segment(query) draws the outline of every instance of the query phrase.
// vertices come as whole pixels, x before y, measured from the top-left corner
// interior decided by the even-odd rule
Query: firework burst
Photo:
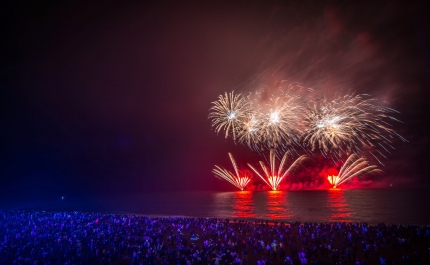
[[[262,119],[261,121],[260,116],[257,112],[251,111],[246,114],[246,118],[242,120],[241,126],[239,127],[238,134],[238,142],[242,144],[246,144],[250,148],[257,151],[261,151],[262,147],[260,144],[264,142],[262,134]]]
[[[256,91],[251,93],[245,98],[241,94],[227,93],[220,95],[218,100],[212,103],[215,105],[210,109],[209,117],[216,132],[225,131],[225,138],[231,137],[240,144],[246,145],[255,151],[259,152],[270,149],[276,149],[282,152],[294,150],[297,146],[301,145],[300,139],[303,129],[301,122],[303,119],[303,103],[300,94],[305,90],[299,85],[295,83],[285,87],[279,86],[274,93],[270,93],[266,88],[262,88]]]
[[[391,109],[375,105],[375,100],[364,95],[347,94],[332,101],[328,101],[325,99],[316,102],[308,108],[305,114],[305,122],[306,128],[302,138],[303,144],[312,151],[319,149],[325,157],[330,153],[338,157],[345,153],[357,153],[361,152],[363,147],[374,151],[385,157],[379,149],[380,148],[387,152],[392,148],[392,139],[396,136],[405,141],[405,139],[396,133],[387,121],[388,119],[397,120],[389,115],[395,111]]]
[[[287,153],[284,154],[279,165],[278,170],[276,170],[276,156],[275,152],[272,148],[270,151],[270,172],[269,170],[264,163],[265,162],[260,161],[260,165],[263,171],[264,171],[265,177],[257,170],[253,166],[249,164],[248,165],[271,189],[273,190],[277,190],[281,182],[287,175],[292,173],[298,169],[303,161],[307,159],[307,155],[303,155],[296,159],[288,168],[284,168],[288,155]]]
[[[301,128],[300,124],[302,109],[302,104],[300,104],[300,97],[294,95],[288,91],[286,93],[282,90],[277,93],[266,95],[268,93],[262,89],[254,93],[250,93],[247,98],[249,103],[248,112],[245,118],[241,120],[240,128],[238,132],[238,141],[239,143],[248,145],[251,149],[259,152],[264,150],[277,149],[285,151],[293,149],[300,145],[299,140],[301,132]]]
[[[289,94],[283,94],[281,97],[271,98],[270,102],[267,106],[268,111],[264,114],[263,123],[261,127],[262,136],[266,143],[268,149],[275,149],[279,148],[284,149],[288,149],[293,148],[298,145],[300,132],[299,126],[300,122],[300,111],[302,108],[300,104],[298,104],[298,98]]]
[[[331,185],[335,188],[346,181],[355,176],[358,177],[362,176],[366,174],[372,174],[381,173],[383,172],[374,165],[369,165],[368,161],[363,157],[359,158],[356,154],[351,154],[341,168],[339,172],[338,176],[328,176],[328,180]]]
[[[213,173],[214,173],[216,177],[219,177],[229,182],[241,190],[243,190],[250,181],[251,180],[251,176],[246,172],[239,174],[239,171],[236,163],[231,153],[228,153],[233,166],[235,171],[235,174],[225,169],[219,167],[219,166],[215,165],[215,169],[213,169]]]
[[[212,119],[212,126],[215,127],[215,130],[218,134],[221,130],[225,130],[225,139],[231,134],[235,140],[238,129],[242,126],[243,122],[247,115],[249,111],[249,104],[241,94],[234,94],[234,92],[229,93],[225,93],[225,95],[220,95],[218,100],[212,103],[215,105],[211,107],[211,113],[209,114],[209,118]]]

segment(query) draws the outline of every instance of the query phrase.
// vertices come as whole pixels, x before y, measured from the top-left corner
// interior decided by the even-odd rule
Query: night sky
[[[60,196],[87,196],[118,195],[134,192],[185,190],[235,190],[231,185],[215,178],[211,172],[214,165],[230,166],[227,152],[232,152],[240,163],[258,161],[259,155],[214,132],[208,119],[208,110],[219,94],[232,90],[245,93],[281,79],[299,83],[331,95],[340,91],[367,93],[387,102],[402,114],[395,116],[405,123],[393,123],[397,131],[410,142],[394,142],[396,149],[385,162],[383,178],[411,185],[429,185],[430,40],[429,4],[410,1],[353,1],[347,4],[322,1],[240,1],[233,3],[212,2],[152,1],[138,3],[112,2],[85,3],[57,1],[47,2],[31,1],[3,10],[6,21],[3,25],[1,62],[0,183],[0,198],[5,201],[20,198],[56,198]]]

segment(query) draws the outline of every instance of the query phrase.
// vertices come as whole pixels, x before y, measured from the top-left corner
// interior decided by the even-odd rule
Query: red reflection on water
[[[283,220],[292,218],[291,217],[287,211],[288,207],[287,196],[287,192],[285,191],[268,191],[267,193],[268,197],[267,212],[266,216],[273,220],[277,220],[281,219]]]
[[[238,192],[234,192],[234,211],[233,215],[238,218],[255,218],[255,212],[253,198],[253,192],[249,191],[236,191]]]
[[[350,206],[348,205],[344,196],[344,192],[342,189],[336,188],[332,188],[328,190],[328,202],[330,209],[331,214],[330,217],[330,221],[341,222],[351,222],[350,217],[351,213]]]

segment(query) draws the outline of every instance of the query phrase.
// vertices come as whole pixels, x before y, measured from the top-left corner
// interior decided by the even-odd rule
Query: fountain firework
[[[369,165],[368,161],[363,157],[359,157],[355,154],[351,154],[341,168],[337,176],[328,176],[328,180],[331,185],[333,185],[333,188],[337,188],[341,184],[347,181],[355,176],[360,177],[367,174],[371,174],[382,173],[382,170],[378,169],[376,165]]]
[[[284,169],[285,164],[288,157],[287,151],[283,156],[279,165],[278,170],[276,170],[276,155],[274,149],[270,150],[270,151],[270,172],[267,168],[263,161],[259,161],[260,165],[263,170],[266,177],[265,177],[257,170],[253,166],[249,164],[248,165],[271,189],[273,190],[277,190],[281,182],[287,175],[292,173],[298,169],[301,165],[303,161],[307,159],[307,155],[303,155],[298,158],[285,170]]]
[[[231,153],[228,153],[233,166],[236,174],[233,173],[216,165],[215,164],[215,169],[213,169],[213,173],[214,173],[216,177],[219,177],[229,182],[241,190],[245,190],[244,189],[249,182],[250,182],[251,178],[250,176],[246,171],[241,174],[240,174],[236,163]]]

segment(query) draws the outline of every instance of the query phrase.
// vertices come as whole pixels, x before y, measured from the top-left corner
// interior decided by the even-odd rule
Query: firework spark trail
[[[312,151],[319,149],[326,154],[333,154],[338,157],[347,152],[351,152],[356,153],[360,151],[360,147],[371,149],[375,149],[381,156],[386,157],[375,147],[378,145],[388,152],[381,144],[390,145],[392,141],[388,139],[396,136],[405,141],[407,141],[396,133],[385,119],[393,119],[389,114],[397,111],[375,105],[375,99],[371,98],[364,99],[365,95],[360,95],[348,94],[331,101],[324,99],[316,102],[307,109],[305,116],[306,131],[302,136],[303,144]]]
[[[354,154],[351,154],[348,158],[339,171],[338,176],[328,176],[328,180],[333,187],[335,188],[346,181],[355,176],[359,177],[366,174],[372,174],[381,173],[383,172],[374,165],[369,165],[367,160],[363,156],[361,158]]]
[[[272,148],[270,151],[270,162],[269,160],[270,168],[270,172],[267,168],[264,162],[260,161],[260,165],[266,176],[267,177],[263,177],[263,175],[251,165],[247,164],[272,190],[277,190],[281,182],[287,175],[292,173],[298,169],[304,160],[308,159],[307,155],[303,155],[298,158],[284,171],[285,163],[288,157],[287,151],[282,158],[277,171],[276,169],[276,153]]]
[[[229,93],[225,93],[225,95],[220,95],[218,101],[212,102],[215,105],[209,110],[213,111],[209,114],[209,118],[212,119],[212,125],[217,133],[224,129],[225,131],[225,139],[231,134],[233,135],[233,139],[236,140],[236,134],[238,130],[246,116],[249,111],[249,103],[245,100],[241,94],[234,94],[234,92]]]
[[[250,181],[251,179],[249,175],[245,173],[241,174],[240,174],[236,163],[231,153],[228,153],[233,166],[236,174],[233,173],[216,165],[212,172],[214,173],[216,177],[219,177],[229,182],[238,188],[242,190],[243,190]]]

